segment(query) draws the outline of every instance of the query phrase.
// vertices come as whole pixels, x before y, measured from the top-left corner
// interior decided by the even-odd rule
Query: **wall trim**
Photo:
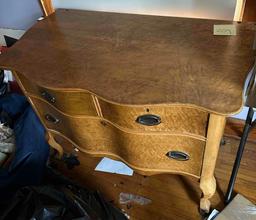
[[[242,21],[244,11],[246,2],[246,0],[237,0],[235,10],[234,16],[233,20],[236,21]]]

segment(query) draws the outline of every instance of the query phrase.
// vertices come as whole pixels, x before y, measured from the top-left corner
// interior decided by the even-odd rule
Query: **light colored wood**
[[[157,131],[172,132],[184,134],[190,134],[204,138],[206,135],[207,126],[209,114],[205,111],[196,108],[179,105],[167,105],[157,106],[153,105],[133,106],[121,105],[108,102],[98,98],[94,95],[84,91],[68,90],[69,91],[45,88],[32,83],[21,74],[14,73],[19,84],[23,87],[27,94],[31,96],[42,97],[41,93],[45,91],[57,100],[53,103],[49,102],[49,104],[53,105],[62,112],[71,115],[84,115],[95,116],[97,115],[103,117],[116,124],[124,128],[133,129],[131,130],[139,132],[148,131]],[[144,114],[155,114],[161,117],[161,123],[156,126],[147,126],[139,124],[136,121],[137,117]]]
[[[138,133],[134,132],[130,133],[121,130],[105,120],[97,117],[73,117],[64,115],[44,102],[31,97],[30,98],[36,107],[40,117],[47,128],[52,130],[58,132],[69,139],[82,151],[91,155],[98,156],[109,156],[117,159],[121,159],[138,172],[149,175],[161,173],[180,173],[194,176],[199,178],[201,170],[202,161],[205,141],[198,140],[188,136],[181,136],[173,134],[163,134],[143,133]],[[188,154],[191,158],[187,161],[178,161],[167,157],[166,154],[173,150],[180,151]],[[59,123],[55,124],[46,120],[45,119],[45,113],[50,114],[58,119]]]
[[[63,156],[63,147],[59,144],[56,142],[54,138],[50,132],[47,132],[46,138],[48,142],[49,145],[58,152],[58,157],[60,160]]]
[[[242,21],[243,16],[246,2],[246,0],[236,0],[236,6],[233,20],[236,21]]]
[[[84,157],[83,154],[85,154],[96,157],[101,157],[105,156],[117,160],[122,160],[138,173],[148,176],[165,173],[176,174],[181,174],[196,177],[194,178],[199,178],[200,176],[202,161],[204,146],[203,142],[189,138],[184,138],[176,136],[172,137],[148,137],[148,143],[145,139],[138,135],[129,137],[128,134],[124,134],[123,136],[119,135],[120,143],[113,142],[106,147],[106,142],[103,141],[96,135],[93,143],[92,139],[94,138],[89,135],[85,136],[87,141],[85,145],[84,143],[85,139],[78,135],[78,137],[74,142],[62,134],[53,130],[47,130],[54,137],[56,142],[60,145],[65,145],[74,146],[80,150],[79,156]],[[177,161],[166,156],[166,153],[172,150],[178,150],[187,153],[191,158],[187,161]],[[145,149],[145,145],[147,147],[142,154],[141,149]],[[122,143],[125,138],[126,141],[123,145]],[[91,131],[85,130],[88,134]],[[82,143],[78,142],[80,138]],[[107,133],[105,137],[109,137]],[[69,148],[66,152],[70,152]],[[159,141],[163,141],[160,144]]]
[[[48,16],[55,12],[54,7],[53,9],[52,1],[50,0],[40,0],[41,5],[45,16]]]
[[[83,119],[92,120],[96,119],[102,121],[102,124],[107,123],[105,124],[110,124],[115,127],[127,133],[141,134],[141,135],[145,134],[150,135],[172,135],[188,137],[204,141],[206,140],[206,137],[186,132],[183,132],[179,131],[179,129],[177,125],[177,130],[174,129],[158,131],[157,129],[153,130],[142,130],[144,129],[139,130],[128,128],[127,127],[127,126],[122,127],[119,125],[100,116],[99,117],[95,116],[87,115],[70,115],[63,112],[58,109],[53,105],[51,105],[48,103],[43,99],[39,97],[27,94],[32,104],[36,110],[36,111],[40,112],[40,116],[45,122],[45,115],[48,114],[48,113],[56,118],[61,121],[66,121],[66,118],[70,118],[80,120],[85,120]],[[62,123],[57,123],[56,125],[57,127]],[[67,127],[62,128],[65,130]],[[69,132],[68,130],[67,133]]]
[[[98,116],[103,117],[101,107],[99,104],[99,102],[97,96],[93,95],[92,95],[95,107],[97,110],[97,112]]]
[[[106,139],[102,139],[102,131],[98,130],[99,135],[94,134],[94,137],[90,135],[91,130],[85,128],[81,131],[89,133],[85,135],[78,134],[75,138],[69,139],[57,132],[57,134],[68,140],[73,145],[77,147],[80,151],[93,156],[101,157],[106,156],[115,159],[124,161],[127,164],[137,172],[143,175],[153,175],[163,173],[171,173],[189,175],[198,178],[200,177],[201,168],[203,156],[204,142],[186,137],[187,138],[176,136],[156,136],[158,137],[151,136],[143,137],[140,135],[135,135],[124,133],[118,134],[114,129],[115,134],[109,137],[109,133],[110,129],[104,130]],[[166,153],[173,150],[176,150],[187,153],[191,158],[187,161],[177,161],[166,156]],[[48,130],[55,134],[56,130]],[[110,141],[114,139],[120,139],[117,141]],[[93,125],[96,129],[95,125]]]
[[[82,115],[97,116],[97,113],[96,108],[94,104],[92,95],[84,91],[75,91],[77,90],[70,91],[66,91],[55,89],[51,89],[45,88],[36,84],[34,84],[21,74],[18,74],[18,73],[14,71],[15,78],[20,86],[23,90],[25,94],[35,96],[42,98],[42,92],[46,92],[53,97],[54,97],[55,101],[54,103],[50,102],[47,103],[49,103],[59,109],[59,110],[71,115]]]
[[[24,36],[20,41],[0,56],[0,66],[6,69],[17,70],[33,82],[48,88],[69,89],[83,89],[91,92],[99,97],[114,103],[133,105],[164,104],[181,104],[194,107],[195,106],[217,114],[229,115],[239,112],[243,103],[242,93],[245,79],[254,62],[255,51],[253,49],[255,26],[252,22],[239,24],[235,22],[212,20],[168,17],[73,10],[57,10],[56,12],[42,21],[36,23]],[[213,24],[235,24],[237,31],[237,36],[213,36]]]
[[[190,108],[185,106],[179,105],[174,105],[156,106],[152,105],[134,106],[117,105],[110,103],[106,101],[101,100],[99,101],[102,111],[103,117],[116,124],[122,127],[128,128],[138,132],[145,131],[159,131],[172,132],[186,134],[193,134],[205,137],[207,128],[208,118],[209,114],[205,111],[199,110],[196,108]],[[161,120],[161,124],[154,126],[148,126],[142,125],[136,122],[137,117],[145,114],[151,114],[160,116]]]
[[[207,134],[207,138],[204,155],[202,170],[200,181],[200,187],[203,193],[203,195],[200,201],[200,209],[208,213],[210,209],[210,201],[209,199],[214,195],[216,188],[216,181],[214,175],[214,171],[215,167],[221,139],[222,138],[225,126],[226,118],[223,116],[216,115],[214,114],[210,114],[208,129]]]

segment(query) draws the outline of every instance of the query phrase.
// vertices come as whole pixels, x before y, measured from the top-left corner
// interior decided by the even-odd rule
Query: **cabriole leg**
[[[210,114],[209,122],[208,126],[207,135],[207,139],[205,149],[201,175],[200,182],[200,187],[202,191],[203,195],[200,201],[200,210],[205,213],[208,213],[210,210],[210,198],[214,195],[216,188],[216,181],[214,177],[214,171],[218,154],[220,144],[223,134],[225,126],[226,119],[225,116],[222,116],[214,114]]]

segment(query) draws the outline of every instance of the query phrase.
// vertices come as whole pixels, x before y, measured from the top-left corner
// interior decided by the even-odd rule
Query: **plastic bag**
[[[11,200],[7,201],[5,204],[0,205],[0,220],[127,220],[124,214],[119,210],[104,200],[102,196],[97,192],[92,192],[71,182],[63,176],[58,176],[53,172],[51,171],[47,178],[46,184],[35,187],[25,187],[20,189]],[[53,182],[56,184],[48,185]]]

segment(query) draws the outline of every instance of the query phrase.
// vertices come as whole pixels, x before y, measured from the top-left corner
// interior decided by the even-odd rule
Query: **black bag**
[[[42,184],[44,185],[33,187],[25,187],[18,190],[13,198],[5,204],[0,205],[0,219],[3,220],[127,220],[124,214],[113,206],[111,203],[105,201],[101,195],[97,192],[92,192],[79,186],[74,184],[64,177],[60,176],[55,176],[47,179],[48,184]],[[54,182],[55,184],[49,184],[49,182]]]

